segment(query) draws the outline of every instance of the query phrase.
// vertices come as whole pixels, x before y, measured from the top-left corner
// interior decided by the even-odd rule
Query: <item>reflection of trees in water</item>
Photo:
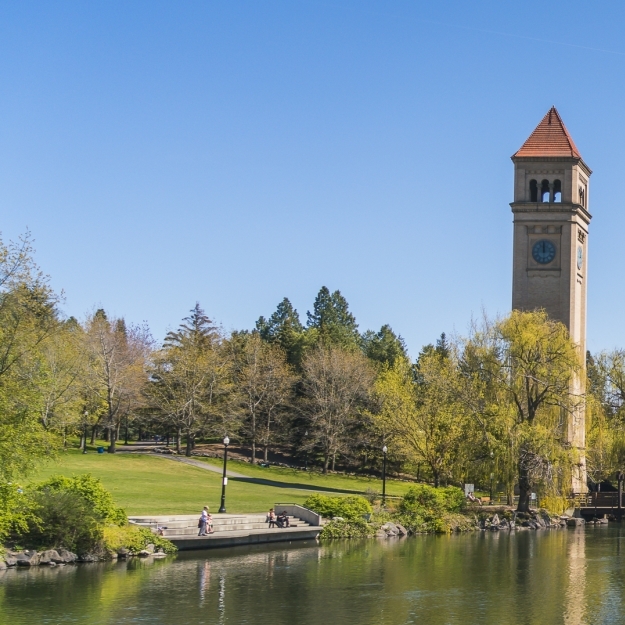
[[[406,623],[451,624],[543,625],[547,624],[619,623],[625,576],[618,555],[620,536],[618,530],[552,531],[417,537],[403,540],[333,541],[317,545],[282,547],[259,547],[240,552],[226,550],[180,555],[175,559],[155,562],[136,560],[125,563],[10,572],[0,576],[1,615],[19,616],[15,623],[68,620],[84,618],[85,623],[123,624],[142,621],[163,625],[187,623],[253,623],[257,625],[305,625],[331,622],[347,625],[394,625]]]

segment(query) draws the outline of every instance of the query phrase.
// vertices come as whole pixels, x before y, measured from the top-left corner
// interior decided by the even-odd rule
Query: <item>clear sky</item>
[[[511,298],[512,190],[513,169],[510,158],[554,103],[587,163],[593,170],[590,201],[588,345],[591,351],[625,345],[622,320],[625,297],[624,125],[625,4],[578,2],[355,1],[160,1],[18,2],[0,3],[0,226],[4,239],[15,238],[28,227],[36,239],[37,261],[66,295],[65,313],[79,317],[99,306],[134,323],[146,320],[158,340],[199,300],[210,316],[228,329],[251,328],[259,315],[269,315],[286,295],[304,318],[322,284],[345,295],[362,331],[388,323],[407,340],[412,356],[443,331],[464,333],[473,314],[508,312]]]

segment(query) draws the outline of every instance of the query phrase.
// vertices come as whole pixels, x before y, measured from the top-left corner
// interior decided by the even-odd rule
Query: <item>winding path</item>
[[[227,470],[227,476],[235,481],[287,489],[344,494],[362,495],[363,491],[336,488],[293,482],[286,482],[275,480],[260,478],[253,478],[237,472]],[[166,454],[158,454],[147,452],[125,452],[130,453],[148,455],[152,457],[157,457],[178,462],[216,473],[222,474],[222,468],[197,460],[191,458],[175,456]]]

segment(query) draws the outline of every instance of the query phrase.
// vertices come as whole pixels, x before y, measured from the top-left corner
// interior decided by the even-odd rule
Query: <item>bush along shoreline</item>
[[[335,497],[315,494],[307,498],[303,505],[323,516],[326,522],[319,536],[321,540],[348,538],[385,538],[424,534],[439,534],[476,531],[500,531],[553,529],[583,525],[583,519],[576,519],[563,515],[554,515],[543,509],[532,511],[528,513],[517,513],[505,508],[488,511],[481,509],[468,509],[463,491],[456,487],[436,488],[428,485],[420,484],[410,488],[395,508],[384,510],[380,508],[375,509],[369,500],[361,496]],[[376,496],[372,495],[369,499],[375,502]],[[598,523],[608,522],[602,519]]]
[[[99,479],[86,474],[72,477],[56,476],[44,482],[22,489],[7,483],[0,490],[0,537],[4,546],[0,551],[0,569],[16,566],[28,567],[41,565],[60,566],[82,562],[95,562],[136,556],[143,557],[163,558],[177,550],[170,541],[152,533],[149,529],[130,524],[124,510],[116,506],[110,493],[104,488]]]

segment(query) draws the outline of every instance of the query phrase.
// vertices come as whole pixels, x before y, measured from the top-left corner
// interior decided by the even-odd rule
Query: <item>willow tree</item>
[[[466,345],[467,357],[464,364],[467,374],[484,383],[484,400],[482,408],[474,407],[476,417],[481,419],[490,435],[499,439],[497,443],[508,450],[515,463],[519,488],[518,511],[529,511],[531,491],[540,486],[547,489],[560,489],[563,480],[579,461],[567,438],[568,422],[583,407],[584,397],[573,392],[575,376],[581,375],[582,366],[580,354],[563,324],[550,319],[544,311],[527,312],[513,311],[510,315],[495,322],[485,322],[482,328],[475,330]]]
[[[457,480],[466,470],[472,436],[471,425],[465,405],[464,379],[459,370],[455,351],[449,350],[442,352],[431,347],[422,352],[414,369],[405,359],[399,360],[392,366],[385,368],[379,375],[375,385],[375,395],[380,406],[377,421],[381,423],[400,452],[414,464],[427,466],[436,487],[450,480]]]
[[[587,356],[588,390],[587,413],[587,469],[590,479],[596,482],[600,482],[611,477],[625,466],[625,350],[618,349],[608,352],[602,352],[594,358],[589,354]]]

